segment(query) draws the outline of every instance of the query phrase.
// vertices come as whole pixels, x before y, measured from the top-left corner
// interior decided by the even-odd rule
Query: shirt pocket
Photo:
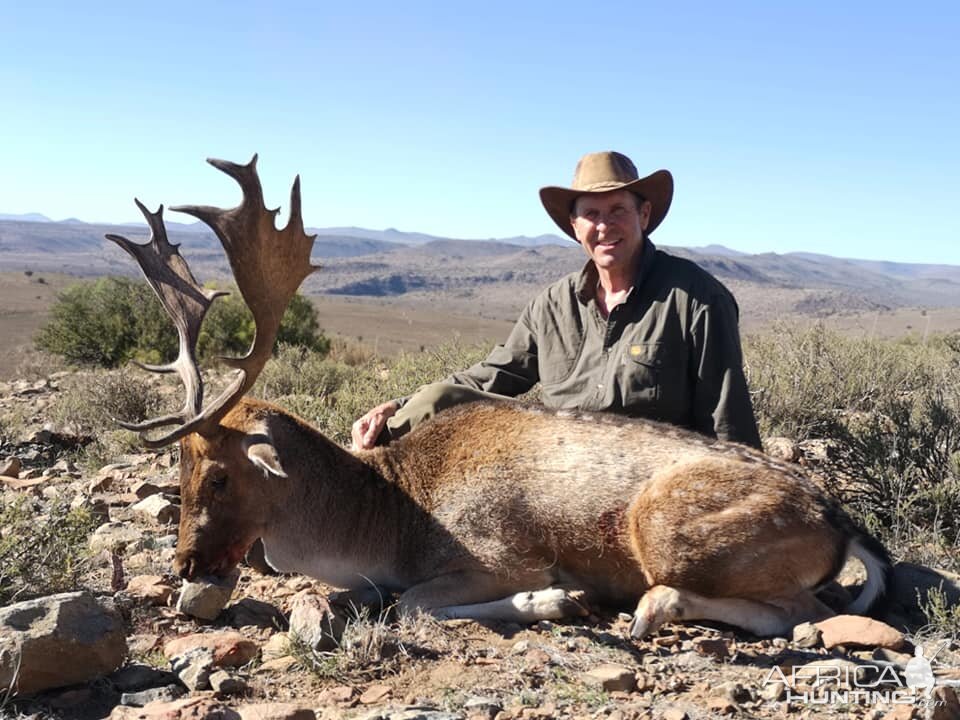
[[[663,342],[642,342],[627,345],[624,351],[625,355],[623,363],[624,377],[622,385],[625,410],[630,414],[679,423],[686,421],[689,411],[689,387],[685,381],[686,367],[685,356],[681,349]]]

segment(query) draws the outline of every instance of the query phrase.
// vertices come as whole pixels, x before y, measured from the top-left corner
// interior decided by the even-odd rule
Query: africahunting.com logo
[[[939,686],[960,687],[960,680],[937,676],[937,670],[950,670],[936,661],[938,656],[951,642],[943,641],[929,655],[919,643],[915,648],[914,656],[906,664],[901,673],[895,663],[878,660],[856,662],[841,660],[817,662],[785,668],[775,665],[761,681],[761,690],[779,683],[784,687],[781,700],[803,705],[908,705],[922,707],[931,707],[944,702],[933,697],[934,689]]]

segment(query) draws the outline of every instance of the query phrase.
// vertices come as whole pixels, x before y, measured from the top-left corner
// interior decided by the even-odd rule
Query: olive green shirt
[[[494,348],[486,359],[463,372],[452,375],[447,381],[502,395],[517,396],[542,383],[542,402],[549,408],[611,412],[669,422],[709,435],[761,448],[760,440],[742,367],[742,355],[738,327],[738,307],[731,293],[717,280],[694,263],[662,252],[647,238],[633,285],[625,300],[604,317],[596,301],[598,274],[593,262],[547,288],[527,305],[505,343]]]

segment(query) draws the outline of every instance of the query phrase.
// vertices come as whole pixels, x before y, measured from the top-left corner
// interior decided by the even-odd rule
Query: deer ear
[[[269,474],[284,478],[288,477],[281,465],[274,445],[268,429],[263,429],[249,433],[244,437],[243,448],[248,458],[253,464]]]

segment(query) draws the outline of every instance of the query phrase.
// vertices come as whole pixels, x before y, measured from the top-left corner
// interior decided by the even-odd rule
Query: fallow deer
[[[131,426],[152,449],[180,440],[182,509],[175,567],[186,578],[229,572],[260,537],[269,563],[280,571],[303,573],[342,588],[362,588],[369,582],[398,593],[402,610],[422,610],[439,617],[531,621],[584,614],[584,603],[637,603],[631,634],[642,637],[668,621],[700,619],[724,622],[761,635],[783,634],[798,622],[831,614],[813,593],[836,575],[849,555],[862,560],[869,580],[849,611],[863,614],[885,595],[892,572],[885,548],[864,532],[796,466],[780,463],[756,451],[655,422],[592,414],[550,412],[508,403],[475,403],[447,411],[388,446],[354,453],[340,447],[299,418],[271,404],[244,397],[271,354],[284,309],[308,273],[314,236],[304,234],[298,176],[292,188],[290,221],[282,231],[275,228],[275,211],[265,210],[255,158],[247,165],[208,161],[241,184],[243,202],[231,210],[194,206],[176,208],[206,222],[223,243],[240,292],[256,318],[256,338],[245,357],[227,361],[240,371],[227,389],[206,408],[194,348],[204,315],[218,293],[201,289],[175,246],[168,243],[160,209],[153,214],[137,201],[151,228],[151,242],[142,245],[108,235],[136,259],[179,331],[180,353],[173,363],[148,370],[179,373],[187,390],[183,409],[175,413]],[[149,430],[176,425],[160,437],[150,437]]]

